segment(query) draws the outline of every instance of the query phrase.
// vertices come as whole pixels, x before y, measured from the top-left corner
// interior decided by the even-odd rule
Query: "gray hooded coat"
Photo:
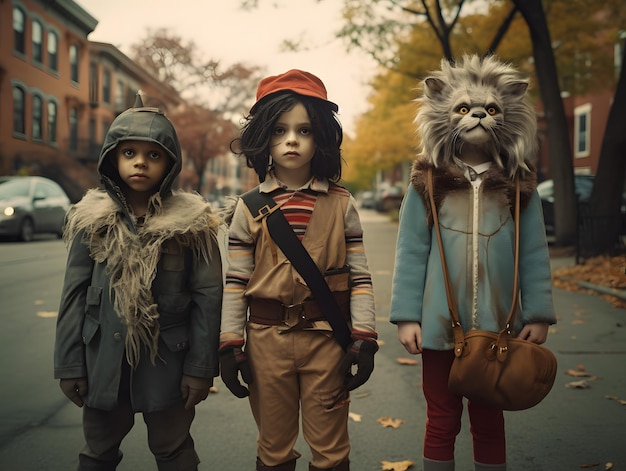
[[[171,186],[181,169],[180,145],[172,123],[158,110],[150,108],[131,108],[116,118],[107,134],[98,163],[98,172],[103,189],[92,189],[68,212],[64,236],[69,248],[65,278],[58,318],[54,359],[54,378],[88,378],[88,394],[83,399],[87,406],[110,411],[116,406],[123,362],[130,362],[131,400],[135,411],[149,412],[166,409],[182,401],[180,386],[182,375],[210,378],[218,375],[218,350],[223,285],[220,253],[216,237],[219,219],[200,195],[172,190]],[[157,192],[151,197],[148,210],[143,221],[137,219],[125,202],[124,187],[110,157],[120,141],[133,139],[159,143],[172,159],[172,166]]]

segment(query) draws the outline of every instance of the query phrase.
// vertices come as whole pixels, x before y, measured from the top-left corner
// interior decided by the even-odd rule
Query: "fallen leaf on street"
[[[578,282],[584,282],[589,284],[611,289],[622,290],[626,289],[626,272],[623,267],[626,265],[626,254],[621,254],[614,256],[603,256],[593,257],[585,260],[581,263],[574,266],[560,268],[552,271],[552,280],[554,286],[570,291],[585,293],[598,296],[617,308],[626,308],[626,300],[621,297],[601,294],[596,290],[592,290],[582,286]]]
[[[591,468],[596,467],[600,465],[600,463],[594,463],[590,464],[582,464],[578,467],[583,468]]]
[[[58,316],[58,312],[54,311],[38,311],[36,315],[41,318],[54,318]]]
[[[353,420],[355,422],[361,422],[362,420],[362,415],[357,413],[349,412],[349,418]]]
[[[626,405],[626,400],[621,399],[615,396],[608,395],[604,397],[606,398],[615,401],[622,405]]]
[[[397,363],[404,365],[414,365],[418,364],[418,361],[411,358],[401,357],[396,359]]]
[[[412,467],[415,464],[411,461],[405,460],[406,461],[395,462],[381,461],[382,467],[382,471],[405,471]]]
[[[567,388],[574,389],[585,389],[590,388],[590,387],[589,383],[585,380],[579,380],[581,381],[576,381],[568,383],[564,386]]]
[[[572,369],[565,370],[565,374],[575,377],[589,377],[592,375],[591,374],[585,371],[576,370]]]
[[[605,470],[612,470],[613,468],[613,463],[611,462],[607,462],[605,465]]]
[[[356,399],[359,399],[364,398],[369,396],[371,394],[368,392],[360,392],[362,393],[355,394],[352,396]]]
[[[572,325],[582,325],[586,323],[586,321],[581,319],[577,319],[572,321]]]
[[[212,385],[209,389],[209,393],[212,394],[218,393],[219,391],[217,387],[213,386]]]
[[[390,427],[395,428],[399,428],[400,425],[404,423],[404,421],[400,419],[394,419],[390,417],[381,417],[376,420],[385,428]]]

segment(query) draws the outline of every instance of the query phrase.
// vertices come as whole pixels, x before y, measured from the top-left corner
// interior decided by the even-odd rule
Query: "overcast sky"
[[[348,54],[343,43],[334,37],[342,24],[341,14],[342,0],[260,0],[261,7],[248,13],[238,8],[239,0],[76,0],[78,4],[99,21],[97,27],[89,36],[90,40],[114,44],[123,52],[129,55],[129,46],[145,37],[148,29],[166,28],[180,35],[183,41],[193,41],[201,50],[202,58],[221,60],[225,65],[239,62],[265,67],[267,75],[275,75],[294,68],[310,71],[321,78],[327,87],[329,98],[340,106],[339,116],[346,132],[352,132],[354,118],[367,110],[368,81],[376,71],[373,62],[357,51]],[[311,47],[308,52],[286,53],[280,51],[280,44],[285,39],[300,40]]]

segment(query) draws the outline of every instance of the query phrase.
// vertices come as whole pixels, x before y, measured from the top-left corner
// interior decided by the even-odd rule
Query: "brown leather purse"
[[[445,282],[446,293],[452,324],[455,345],[454,350],[455,356],[449,376],[448,387],[454,393],[465,396],[470,400],[503,410],[521,410],[531,408],[543,400],[551,390],[556,376],[557,365],[556,356],[548,349],[529,341],[513,338],[511,330],[517,312],[519,280],[519,230],[520,208],[520,181],[516,179],[515,222],[515,247],[513,301],[505,326],[499,333],[475,329],[465,333],[459,320],[458,309],[449,277],[433,193],[433,182],[432,169],[428,169],[428,189],[433,218],[433,223],[437,236]]]

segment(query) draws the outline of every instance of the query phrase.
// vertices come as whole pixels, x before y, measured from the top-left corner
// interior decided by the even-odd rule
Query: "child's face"
[[[311,170],[311,161],[315,152],[315,144],[309,116],[303,104],[297,103],[293,109],[282,114],[275,124],[270,142],[270,151],[274,164],[274,170],[277,178],[282,181],[291,180],[298,176],[307,179],[303,183],[310,178]]]
[[[126,140],[119,143],[116,148],[115,153],[115,160],[118,172],[123,182],[132,190],[139,193],[153,193],[157,190],[168,170],[171,159],[164,149],[158,144],[150,142],[135,140]]]

